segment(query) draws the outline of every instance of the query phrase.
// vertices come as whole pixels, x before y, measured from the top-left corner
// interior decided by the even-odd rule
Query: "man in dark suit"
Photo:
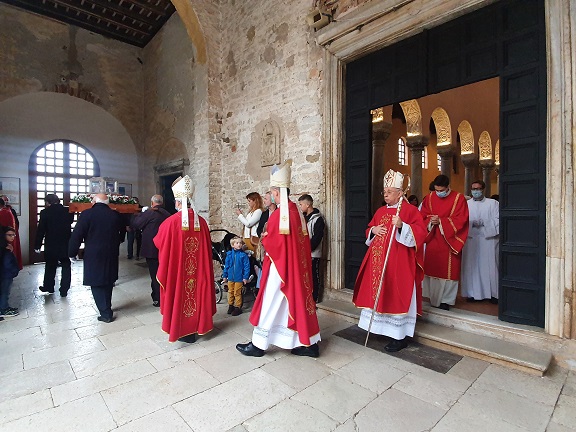
[[[100,314],[97,320],[108,323],[114,320],[111,303],[113,284],[118,278],[118,270],[119,246],[124,240],[125,231],[123,222],[120,214],[108,206],[109,201],[107,195],[100,193],[93,198],[93,207],[82,212],[74,229],[69,244],[69,257],[77,256],[82,241],[85,243],[84,256],[84,265],[83,284],[91,286],[93,297]]]
[[[263,195],[263,202],[266,209],[262,214],[257,228],[257,233],[259,237],[261,237],[269,218],[271,213],[276,209],[276,204],[271,202],[271,195],[269,190]]]
[[[44,248],[45,268],[43,286],[39,287],[40,291],[50,294],[54,293],[56,271],[59,261],[61,264],[60,293],[61,297],[66,297],[71,284],[71,264],[68,255],[68,245],[71,233],[71,225],[73,221],[73,214],[69,213],[67,208],[61,205],[59,197],[55,194],[47,194],[45,197],[46,208],[41,211],[38,227],[35,240],[35,252],[39,253],[44,239]]]
[[[154,195],[151,199],[150,207],[144,207],[142,213],[135,214],[131,224],[132,230],[141,230],[142,234],[142,241],[141,256],[145,257],[148,266],[151,282],[153,306],[160,307],[160,287],[156,277],[159,265],[158,252],[153,240],[157,233],[160,225],[165,219],[171,215],[168,211],[162,208],[163,198],[161,195]]]

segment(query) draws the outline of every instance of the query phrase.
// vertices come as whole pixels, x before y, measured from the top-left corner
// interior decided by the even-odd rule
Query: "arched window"
[[[437,165],[438,171],[442,172],[441,171],[441,163],[442,159],[440,154],[438,154],[437,157]]]
[[[40,212],[45,206],[44,199],[46,195],[52,193],[56,194],[64,205],[68,204],[72,196],[89,192],[89,178],[99,176],[100,172],[98,163],[92,154],[84,147],[77,143],[65,140],[55,140],[45,143],[37,148],[31,156],[29,164],[30,183],[30,238],[34,240]],[[34,242],[30,241],[31,249],[30,258],[35,256],[32,252]]]
[[[422,169],[428,169],[428,158],[427,147],[424,147],[422,151]]]
[[[399,165],[404,166],[408,165],[407,161],[406,140],[402,137],[398,139],[398,161]]]

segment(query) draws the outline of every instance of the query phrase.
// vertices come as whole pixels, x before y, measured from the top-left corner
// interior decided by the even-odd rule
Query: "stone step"
[[[553,357],[550,351],[537,349],[525,344],[519,343],[511,339],[518,338],[524,342],[530,342],[531,338],[538,338],[545,341],[547,335],[522,326],[502,325],[493,322],[495,318],[454,309],[449,312],[444,311],[438,312],[426,305],[423,316],[418,320],[415,332],[415,338],[421,343],[459,354],[514,368],[532,374],[543,375],[549,367]],[[345,301],[330,299],[324,301],[318,305],[319,309],[328,311],[342,315],[354,320],[359,319],[360,311],[352,304],[350,296],[350,301]],[[541,342],[535,346],[542,346]],[[479,328],[475,329],[476,324]]]

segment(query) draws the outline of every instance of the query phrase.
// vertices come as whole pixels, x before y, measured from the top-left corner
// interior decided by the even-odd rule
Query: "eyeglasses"
[[[481,188],[471,188],[471,190],[478,190],[482,191],[484,189],[480,187]]]
[[[17,235],[15,234],[6,234],[6,236],[10,237],[14,237]]]

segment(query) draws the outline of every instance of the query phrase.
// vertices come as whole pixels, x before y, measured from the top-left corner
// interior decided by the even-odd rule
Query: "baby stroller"
[[[212,240],[212,257],[219,265],[221,270],[219,274],[215,274],[215,279],[214,283],[216,300],[217,304],[222,301],[223,293],[228,290],[223,282],[222,273],[224,269],[226,256],[227,252],[232,249],[230,242],[232,238],[238,236],[224,229],[215,229],[210,231],[210,235]],[[244,286],[244,290],[250,290],[255,298],[258,292],[258,288],[256,287],[257,277],[255,266],[260,267],[260,265],[251,253],[249,254],[250,260],[250,273],[249,282]],[[223,237],[218,241],[214,240]]]

